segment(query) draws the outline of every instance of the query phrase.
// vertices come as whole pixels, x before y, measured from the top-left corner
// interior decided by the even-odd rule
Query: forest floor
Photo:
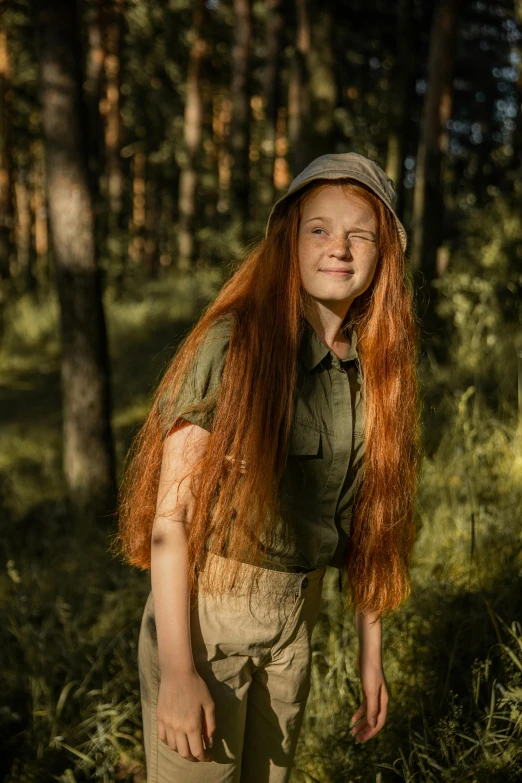
[[[337,593],[337,570],[327,568],[321,612],[313,637],[314,660],[311,690],[291,783],[382,783],[396,780],[492,783],[522,780],[522,700],[521,557],[522,443],[513,419],[500,418],[450,366],[434,368],[424,359],[419,369],[424,395],[424,457],[416,510],[419,526],[412,571],[413,591],[406,605],[383,621],[384,666],[391,697],[387,725],[372,742],[355,746],[348,723],[361,698],[355,665],[356,637],[351,612],[345,609],[346,595]],[[12,309],[0,357],[0,401],[3,414],[0,444],[1,543],[4,567],[0,573],[0,646],[2,650],[0,732],[3,747],[0,774],[8,783],[91,780],[144,782],[143,749],[137,666],[137,637],[150,577],[117,561],[108,552],[114,523],[95,531],[74,529],[65,511],[61,461],[59,346],[56,301],[52,298],[39,303],[24,297]],[[113,425],[119,469],[132,436],[146,412],[155,386],[179,340],[217,289],[218,275],[204,274],[190,280],[165,279],[140,286],[140,294],[106,301],[114,404]]]

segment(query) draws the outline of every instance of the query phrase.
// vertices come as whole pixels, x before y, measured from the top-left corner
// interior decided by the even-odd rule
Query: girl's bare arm
[[[355,622],[359,643],[357,664],[363,691],[363,702],[352,718],[355,725],[351,733],[356,736],[356,742],[366,741],[379,732],[386,721],[388,698],[388,691],[382,665],[382,621],[380,615],[365,614],[355,611]]]
[[[202,734],[208,747],[215,728],[214,715],[214,704],[206,685],[195,669],[191,646],[187,548],[187,530],[191,519],[194,499],[191,486],[192,467],[205,450],[209,433],[201,427],[185,421],[165,438],[156,510],[151,542],[151,578],[158,645],[158,653],[161,678],[158,705],[158,737],[183,757],[195,761],[212,759],[203,749]]]

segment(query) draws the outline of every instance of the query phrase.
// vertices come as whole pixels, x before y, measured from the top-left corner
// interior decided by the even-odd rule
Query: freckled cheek
[[[377,268],[377,262],[372,257],[368,263],[365,267],[363,273],[363,277],[368,281],[368,285],[372,281],[375,275]]]
[[[299,254],[309,254],[311,251],[311,243],[305,239],[301,238],[298,243],[298,248]]]
[[[306,272],[307,271],[312,272],[314,267],[317,263],[318,253],[305,242],[301,242],[298,246],[299,261],[299,265],[302,271]]]

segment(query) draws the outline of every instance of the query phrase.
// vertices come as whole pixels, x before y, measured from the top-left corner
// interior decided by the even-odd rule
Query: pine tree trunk
[[[264,78],[265,128],[265,136],[263,144],[264,156],[264,172],[269,185],[266,191],[266,204],[272,204],[275,199],[274,167],[275,165],[278,111],[280,102],[280,68],[283,22],[283,17],[281,11],[281,0],[267,0],[266,7],[266,54]]]
[[[307,0],[296,0],[297,24],[295,53],[289,79],[288,120],[289,161],[292,179],[310,162],[310,139],[311,114],[309,84],[310,30],[309,10]]]
[[[87,26],[87,46],[85,92],[86,100],[88,106],[89,128],[88,141],[89,168],[99,190],[99,179],[104,166],[105,156],[103,124],[100,114],[100,109],[103,105],[103,80],[105,57],[105,43],[103,35],[103,10],[106,0],[91,0],[88,10],[86,22]],[[99,230],[101,221],[96,220]],[[101,215],[105,216],[105,209]]]
[[[399,218],[404,218],[404,199],[405,189],[403,185],[404,164],[408,139],[411,98],[414,87],[414,72],[415,59],[412,55],[412,49],[404,45],[404,41],[409,41],[413,40],[414,31],[412,22],[413,12],[413,0],[400,0],[397,11],[396,46],[396,60],[394,77],[392,81],[390,110],[391,118],[387,152],[386,173],[393,181],[396,187],[398,198],[396,208]]]
[[[39,0],[36,27],[38,39],[43,134],[46,152],[48,199],[52,242],[60,307],[60,322],[62,349],[61,367],[63,407],[63,466],[71,507],[78,521],[93,522],[102,514],[114,510],[116,483],[110,416],[110,390],[106,331],[99,271],[95,251],[93,206],[88,177],[86,148],[81,125],[81,92],[77,6],[69,0]]]
[[[292,178],[289,167],[288,152],[289,148],[288,127],[288,106],[281,106],[278,111],[277,115],[275,148],[276,154],[274,168],[274,183],[276,191],[285,191],[289,186]]]
[[[515,119],[515,129],[513,132],[513,160],[515,169],[522,175],[522,70],[519,66],[519,73],[516,86],[518,109],[518,115]],[[515,13],[519,26],[522,27],[522,0],[515,0]],[[522,184],[520,176],[513,181],[514,193],[519,197],[522,195]],[[517,48],[517,53],[519,57],[519,62],[522,62],[522,43],[519,36]]]
[[[428,66],[428,82],[424,102],[418,151],[412,222],[413,226],[412,265],[416,273],[421,272],[428,289],[437,275],[436,261],[438,248],[442,238],[443,203],[443,169],[448,143],[446,124],[451,115],[453,78],[460,0],[441,0],[436,8],[432,26]],[[434,297],[434,291],[430,291],[430,302]]]
[[[220,93],[216,93],[214,97],[214,110],[213,133],[217,150],[218,196],[216,206],[217,213],[220,216],[219,221],[221,224],[221,217],[229,213],[230,199],[231,159],[229,150],[228,141],[230,131],[231,111],[231,101],[229,97]]]
[[[7,31],[0,29],[0,344],[4,330],[4,310],[10,278],[10,262],[14,252],[13,237],[14,222],[11,141],[11,122],[10,77]],[[5,4],[5,0],[0,0],[0,7]]]
[[[145,152],[139,150],[134,153],[131,166],[132,176],[132,211],[131,218],[129,222],[129,238],[128,257],[131,264],[135,267],[143,267],[144,260],[146,205],[145,199],[146,191],[146,165],[147,161]],[[121,295],[122,291],[118,286],[118,294]],[[121,284],[123,284],[123,279],[119,278]]]
[[[239,235],[246,239],[245,222],[249,217],[249,198],[250,192],[249,169],[250,125],[250,54],[252,31],[251,8],[251,0],[234,0],[235,21],[234,38],[232,53],[232,74],[231,93],[232,109],[230,143],[230,149],[232,158],[231,175],[231,201],[235,219],[239,219],[241,223]]]
[[[203,111],[200,84],[202,62],[206,52],[206,44],[202,36],[206,14],[204,0],[195,0],[193,17],[192,38],[187,77],[187,94],[184,115],[184,159],[180,174],[178,207],[179,215],[178,238],[178,270],[189,271],[193,266],[195,259],[195,240],[194,236],[196,213],[196,192],[197,180],[196,157],[200,147],[202,128],[202,115]]]
[[[48,293],[50,281],[48,229],[47,206],[45,188],[45,166],[43,145],[40,138],[32,147],[32,162],[33,170],[31,199],[34,218],[34,236],[35,272],[38,293]]]
[[[120,107],[121,77],[121,49],[123,0],[112,0],[104,9],[103,20],[105,94],[101,104],[104,121],[104,129],[106,190],[108,198],[107,246],[112,268],[118,278],[123,278],[125,274],[124,263],[126,252],[123,234],[123,178],[122,161],[120,153],[121,146],[122,126]]]
[[[16,212],[16,247],[17,255],[16,272],[14,276],[15,283],[20,292],[26,292],[26,282],[33,264],[34,245],[33,240],[33,215],[31,201],[29,170],[27,166],[19,166],[16,175],[15,190]]]
[[[326,2],[322,7],[315,10],[311,32],[310,48],[308,69],[309,75],[310,106],[312,125],[312,137],[310,141],[309,160],[332,151],[334,124],[334,111],[338,102],[338,90],[334,65],[334,56],[332,36],[333,26],[333,16],[331,7]]]
[[[158,191],[156,179],[149,176],[149,180],[146,187],[145,214],[145,231],[144,254],[144,262],[148,277],[152,279],[157,279],[159,274],[158,237],[159,207],[158,202]]]

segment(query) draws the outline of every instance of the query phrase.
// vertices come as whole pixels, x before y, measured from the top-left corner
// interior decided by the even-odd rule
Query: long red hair
[[[212,529],[215,537],[212,549],[229,557],[229,571],[208,589],[220,595],[238,580],[241,561],[259,565],[263,558],[260,535],[269,540],[278,512],[278,486],[284,472],[297,374],[297,357],[304,321],[305,292],[301,285],[298,254],[298,227],[303,204],[311,195],[333,183],[317,179],[282,202],[271,220],[269,232],[244,257],[177,350],[158,385],[148,416],[129,448],[118,501],[119,533],[113,545],[131,565],[150,569],[151,542],[163,448],[159,398],[174,399],[192,359],[213,323],[233,313],[233,324],[207,450],[194,470],[198,480],[188,536],[189,590],[197,592],[198,572],[205,562],[205,545]],[[379,258],[372,283],[353,303],[341,328],[356,325],[363,376],[362,394],[365,425],[364,474],[355,499],[345,563],[351,600],[358,611],[386,613],[398,606],[410,593],[409,565],[415,532],[414,508],[419,450],[419,409],[417,371],[418,329],[413,309],[412,285],[394,218],[382,201],[363,185],[346,179],[337,181],[351,194],[365,201],[375,212],[379,226]]]

